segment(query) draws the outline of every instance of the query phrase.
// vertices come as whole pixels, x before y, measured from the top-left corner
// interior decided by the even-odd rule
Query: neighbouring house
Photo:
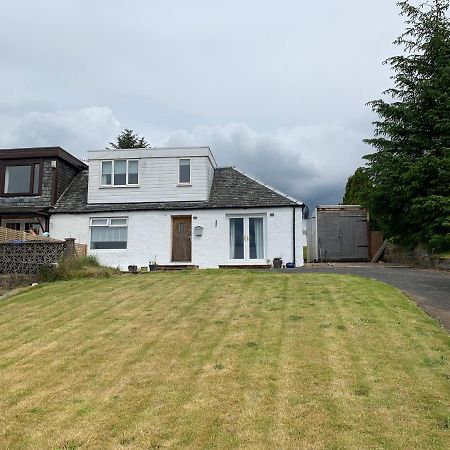
[[[307,256],[308,262],[347,261],[368,261],[369,257],[369,239],[370,233],[369,216],[367,210],[358,205],[324,205],[317,206],[312,216],[307,219]]]
[[[292,262],[298,265],[303,265],[303,203],[231,167],[218,167],[209,147],[193,148],[162,148],[88,151],[89,168],[78,175],[52,209],[50,235],[56,238],[74,237],[77,241],[88,245],[89,254],[94,255],[104,264],[126,270],[129,265],[148,266],[149,262],[155,262],[160,266],[197,266],[201,268],[211,268],[235,266],[270,266],[274,258],[282,258],[283,263]]]
[[[16,148],[0,150],[0,226],[20,231],[32,231],[38,234],[48,231],[50,209],[73,180],[79,173],[87,169],[87,165],[59,147],[40,147],[36,148]]]

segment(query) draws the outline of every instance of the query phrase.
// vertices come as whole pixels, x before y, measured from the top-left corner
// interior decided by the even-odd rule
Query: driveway
[[[378,280],[392,285],[398,288],[415,300],[418,305],[431,316],[438,320],[448,332],[450,329],[450,272],[426,269],[415,268],[406,266],[398,266],[390,264],[332,263],[334,264],[305,264],[305,266],[294,270],[299,272],[322,273],[333,273],[358,275]]]

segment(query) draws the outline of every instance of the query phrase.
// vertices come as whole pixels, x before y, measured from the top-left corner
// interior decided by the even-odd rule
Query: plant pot
[[[273,265],[274,269],[281,269],[282,267],[282,259],[280,258],[274,258],[273,261]]]
[[[152,271],[156,271],[157,269],[157,264],[149,264],[149,269],[150,273]]]

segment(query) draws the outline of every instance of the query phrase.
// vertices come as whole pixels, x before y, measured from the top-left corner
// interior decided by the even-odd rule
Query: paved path
[[[354,263],[352,264],[334,263],[330,266],[326,264],[306,264],[304,267],[293,270],[300,272],[352,274],[373,278],[392,285],[398,288],[415,300],[418,305],[430,315],[438,320],[446,330],[450,331],[450,272],[391,265],[392,264],[369,264]]]

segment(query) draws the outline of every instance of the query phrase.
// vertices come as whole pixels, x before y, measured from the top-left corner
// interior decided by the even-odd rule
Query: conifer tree
[[[394,87],[384,92],[389,100],[379,99],[369,103],[380,118],[374,122],[375,127],[374,138],[364,140],[375,148],[375,152],[365,156],[367,160],[367,172],[373,185],[369,208],[379,221],[387,236],[395,238],[400,244],[411,246],[421,243],[426,243],[437,250],[443,250],[450,247],[450,41],[449,0],[435,0],[415,7],[409,0],[397,3],[405,19],[406,31],[393,43],[403,48],[403,52],[398,56],[391,57],[385,62],[392,68]]]
[[[117,138],[117,142],[115,143],[111,142],[109,143],[113,149],[121,149],[142,148],[150,148],[150,145],[146,141],[144,137],[140,137],[132,130],[126,128]]]

